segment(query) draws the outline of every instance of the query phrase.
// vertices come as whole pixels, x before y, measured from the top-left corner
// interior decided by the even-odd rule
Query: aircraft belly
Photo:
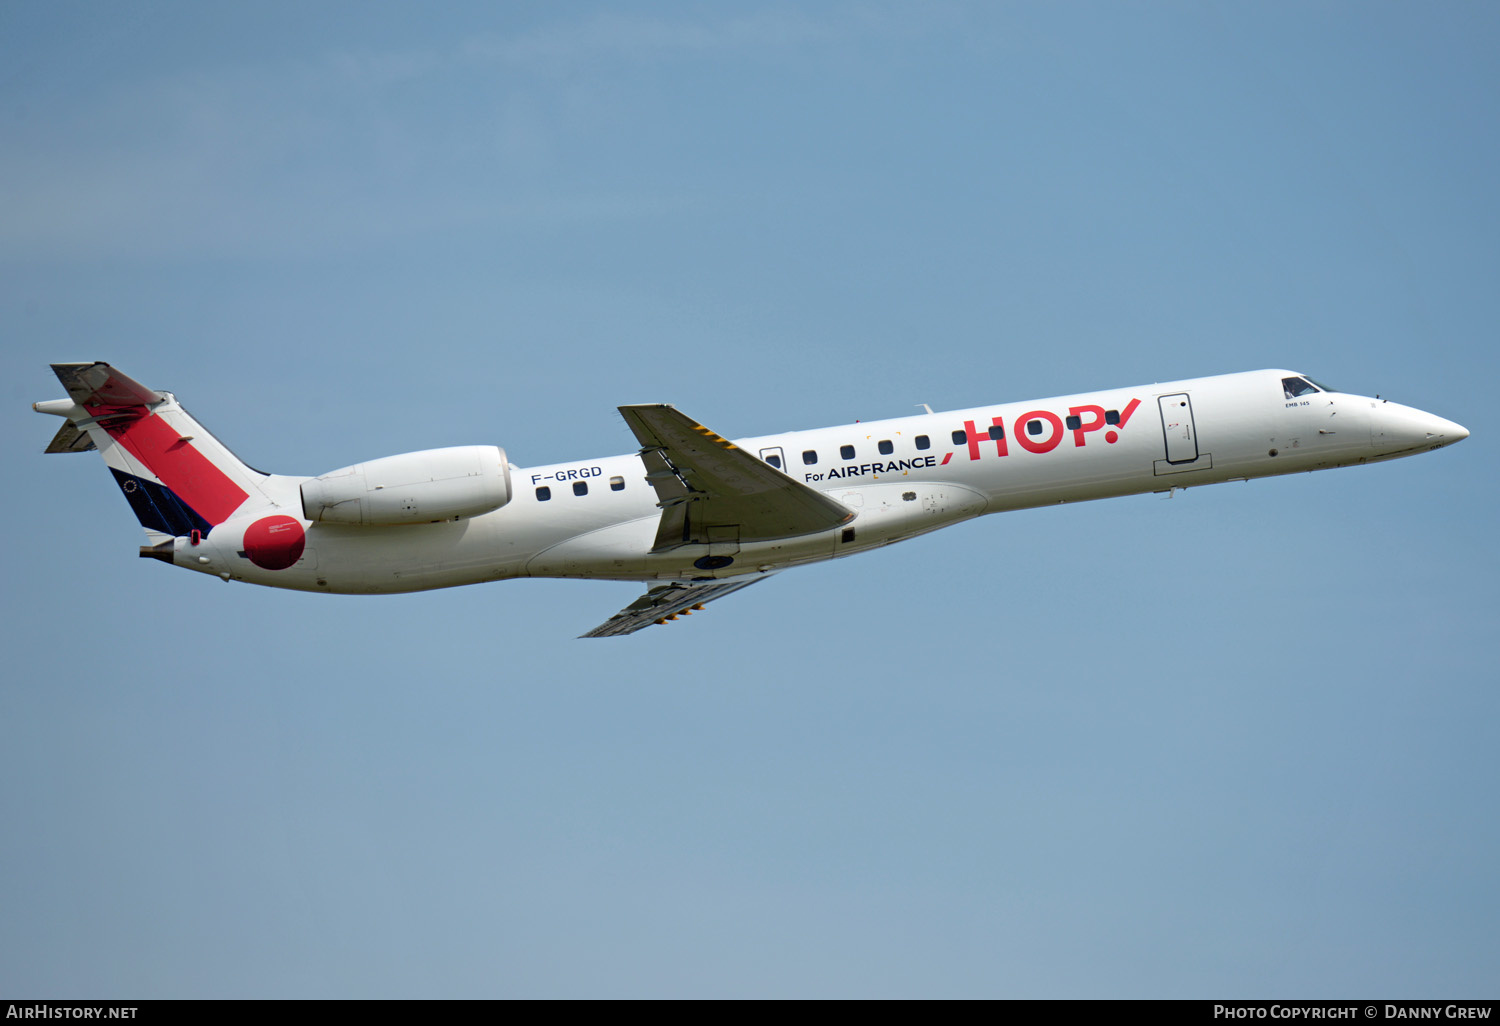
[[[871,484],[828,492],[857,513],[856,520],[850,525],[859,546],[871,543],[886,544],[980,515],[987,510],[987,499],[982,493],[964,485],[948,482],[909,482]]]
[[[854,520],[836,529],[779,539],[741,543],[729,529],[710,542],[683,545],[663,552],[652,551],[657,531],[657,518],[648,517],[583,533],[545,548],[528,561],[525,572],[531,576],[631,579],[695,580],[724,578],[815,562],[918,535],[984,513],[986,497],[972,488],[950,482],[871,483],[825,491],[857,514]]]
[[[647,555],[654,542],[659,518],[653,511],[652,515],[585,532],[562,540],[543,549],[526,562],[526,575],[537,577],[594,577],[628,579],[641,579],[648,576]]]
[[[687,580],[725,577],[780,566],[831,558],[839,533],[825,532],[769,542],[741,543],[731,539],[705,544],[689,544],[664,552],[652,552],[659,518],[652,516],[596,530],[557,543],[536,554],[526,565],[526,574],[537,577],[562,577],[634,580]]]
[[[1059,449],[1043,455],[1013,453],[1002,460],[988,462],[985,490],[988,497],[987,512],[1007,511],[1058,503],[1111,497],[1151,490],[1155,487],[1154,462],[1163,458],[1160,432],[1122,432],[1117,444],[1087,448]]]
[[[222,523],[196,546],[187,538],[176,539],[174,563],[215,575],[267,586],[334,593],[389,593],[413,591],[521,576],[527,552],[516,540],[506,538],[493,515],[439,523],[383,527],[312,524],[290,516],[264,511]],[[299,541],[294,550],[268,552],[261,537],[267,526]]]

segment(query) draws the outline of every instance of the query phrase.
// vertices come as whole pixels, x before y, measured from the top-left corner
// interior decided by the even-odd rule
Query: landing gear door
[[[782,449],[777,447],[759,449],[759,457],[768,464],[778,470],[787,473],[787,469]]]

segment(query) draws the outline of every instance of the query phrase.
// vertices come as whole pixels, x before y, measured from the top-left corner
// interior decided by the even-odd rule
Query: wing
[[[602,624],[580,636],[584,638],[622,636],[630,634],[647,626],[663,623],[702,609],[704,604],[761,581],[772,575],[775,571],[722,580],[697,582],[676,582],[650,588],[647,593]]]
[[[667,551],[689,544],[763,541],[814,533],[839,527],[854,519],[855,513],[832,498],[789,477],[666,404],[622,406],[619,410],[642,446],[640,454],[663,511],[653,552]]]

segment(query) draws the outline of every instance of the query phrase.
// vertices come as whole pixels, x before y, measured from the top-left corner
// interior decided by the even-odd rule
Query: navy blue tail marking
[[[186,536],[196,529],[206,538],[213,527],[183,501],[170,489],[162,485],[110,468],[123,493],[143,527],[174,536]]]

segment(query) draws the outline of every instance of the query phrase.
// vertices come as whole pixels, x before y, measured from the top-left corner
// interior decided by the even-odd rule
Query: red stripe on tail
[[[216,525],[224,522],[249,496],[215,465],[185,440],[159,416],[153,415],[106,421],[102,425],[115,440],[209,524]],[[96,416],[125,412],[89,406],[89,414]]]

